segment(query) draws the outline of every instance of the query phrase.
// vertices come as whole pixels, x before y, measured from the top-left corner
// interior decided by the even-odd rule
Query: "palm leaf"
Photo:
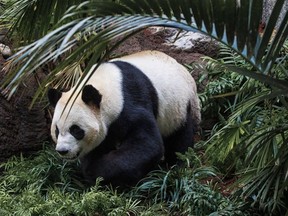
[[[7,76],[3,85],[13,93],[24,78],[32,74],[34,70],[46,62],[53,61],[63,54],[68,57],[61,62],[56,70],[49,74],[47,80],[51,81],[58,71],[76,62],[87,60],[94,53],[99,53],[100,61],[104,60],[100,54],[106,51],[108,55],[111,50],[105,50],[110,42],[124,35],[130,35],[134,32],[150,26],[163,26],[179,28],[188,31],[199,31],[231,47],[253,66],[254,71],[245,70],[245,75],[255,78],[267,83],[287,92],[288,88],[288,81],[270,78],[269,73],[274,63],[278,53],[288,35],[288,17],[287,12],[271,44],[269,42],[281,9],[284,4],[284,0],[278,0],[275,5],[262,38],[258,33],[258,26],[261,19],[263,0],[242,0],[238,1],[210,0],[162,0],[133,0],[107,1],[95,1],[91,0],[70,8],[57,25],[59,26],[45,36],[25,47],[13,56],[10,63],[18,67]],[[14,27],[23,24],[25,20],[33,24],[30,14],[26,20],[24,15],[15,20]],[[53,14],[60,13],[55,0],[54,6],[49,6]],[[43,27],[40,34],[33,33],[34,37],[46,33],[49,29]],[[44,1],[22,1],[27,3],[39,3],[43,8]],[[86,69],[87,72],[92,65],[96,63],[94,58]],[[46,21],[41,17],[37,22],[37,26]],[[27,12],[27,8],[17,8],[21,13]],[[29,30],[23,36],[30,40],[30,35]],[[54,15],[55,20],[59,19],[59,15]],[[244,70],[235,69],[236,73]],[[27,30],[22,27],[21,31],[25,32]],[[84,41],[86,34],[90,36]],[[44,87],[49,82],[44,82]],[[229,70],[235,70],[232,66]]]
[[[3,21],[7,21],[12,22],[11,30],[16,31],[21,34],[20,38],[22,43],[26,44],[42,37],[51,29],[51,26],[55,25],[62,17],[65,12],[69,8],[74,5],[80,4],[83,1],[79,0],[49,0],[45,1],[41,0],[12,0],[7,2],[9,5],[5,12],[0,18]]]

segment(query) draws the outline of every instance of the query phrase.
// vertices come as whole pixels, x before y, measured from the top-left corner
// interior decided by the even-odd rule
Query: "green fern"
[[[287,95],[277,91],[273,88],[258,81],[248,79],[238,87],[237,94],[230,100],[231,106],[227,115],[211,136],[206,143],[207,149],[207,154],[213,164],[224,166],[224,173],[232,168],[237,170],[242,178],[239,181],[243,187],[242,195],[246,197],[250,196],[254,198],[254,205],[257,205],[261,209],[272,214],[285,214],[287,207],[284,203],[287,198],[287,186],[288,181],[286,175],[288,169],[287,164],[288,116]],[[282,60],[286,58],[286,54],[279,58],[279,62],[275,64],[271,72],[271,76],[284,79],[287,74],[288,64]],[[234,55],[231,55],[231,59],[237,60]],[[282,49],[287,51],[287,46]],[[221,58],[219,64],[223,63]],[[242,59],[239,64],[243,64]],[[223,106],[221,103],[217,106]],[[225,74],[220,75],[225,77]]]

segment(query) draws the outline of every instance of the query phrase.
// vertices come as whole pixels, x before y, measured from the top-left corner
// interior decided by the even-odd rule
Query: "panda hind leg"
[[[167,137],[163,138],[165,151],[165,163],[169,166],[171,166],[179,162],[178,158],[177,157],[176,152],[182,153],[182,154],[186,152],[190,146],[192,149],[194,146],[194,141],[193,136],[194,138],[195,129],[194,122],[191,115],[187,115],[187,119],[184,125],[182,126],[176,131],[172,134]]]

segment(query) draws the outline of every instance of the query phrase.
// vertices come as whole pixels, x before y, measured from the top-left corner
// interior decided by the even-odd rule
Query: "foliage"
[[[3,4],[1,0],[0,3],[0,12],[3,13],[4,9],[4,2]]]
[[[228,47],[222,46],[219,52],[220,58],[216,60],[209,57],[203,57],[204,64],[197,64],[190,66],[192,70],[195,68],[197,68],[201,70],[205,77],[200,80],[202,81],[208,82],[203,92],[199,93],[199,98],[201,102],[203,115],[211,117],[216,116],[220,117],[219,120],[223,119],[219,116],[223,116],[229,110],[233,108],[233,101],[236,95],[241,91],[242,86],[242,91],[246,91],[248,90],[247,86],[251,80],[244,76],[235,72],[224,69],[221,64],[228,61],[230,65],[234,65],[238,67],[242,67],[248,70],[251,70],[251,66],[240,56],[231,51]],[[243,96],[244,96],[246,92],[243,92]],[[242,100],[239,97],[238,100]]]
[[[287,94],[281,94],[274,88],[264,84],[256,80],[252,80],[246,77],[232,78],[233,73],[225,71],[219,72],[222,64],[231,63],[231,60],[240,67],[247,67],[248,65],[242,59],[238,61],[234,52],[226,50],[224,56],[217,61],[210,60],[217,75],[212,82],[208,84],[207,89],[202,96],[207,99],[208,103],[204,104],[207,113],[211,112],[211,106],[206,106],[212,103],[218,108],[221,121],[214,129],[213,134],[206,143],[208,147],[207,152],[213,164],[227,164],[222,171],[226,174],[229,169],[236,169],[241,177],[240,183],[247,186],[242,188],[242,195],[246,197],[253,197],[254,201],[254,205],[258,205],[262,209],[270,213],[281,214],[287,210],[286,202],[287,198],[287,172],[288,168],[287,157],[288,148],[287,144],[288,136],[288,101]],[[285,61],[287,54],[278,57],[278,62],[271,71],[271,76],[281,79],[286,79],[288,68],[287,61]],[[282,50],[287,53],[287,49],[288,41],[286,41]],[[214,89],[215,82],[222,87]],[[221,102],[226,101],[226,103],[219,103],[219,98],[222,98]],[[226,98],[234,94],[234,97],[228,99]]]
[[[49,147],[40,152],[33,158],[26,159],[13,157],[9,161],[2,165],[5,171],[0,178],[0,215],[97,215],[192,215],[203,215],[204,212],[213,215],[240,215],[236,212],[242,211],[248,213],[245,209],[243,202],[234,200],[224,197],[218,192],[213,191],[209,186],[204,183],[205,178],[211,176],[215,177],[214,171],[210,168],[201,165],[199,159],[191,149],[186,155],[181,155],[181,157],[187,164],[181,168],[177,167],[173,167],[169,172],[161,170],[153,172],[137,186],[131,190],[122,190],[121,194],[115,189],[100,185],[101,181],[99,178],[94,187],[89,188],[83,184],[83,180],[79,174],[75,170],[79,169],[78,163],[68,163],[61,161]]]
[[[6,12],[7,8],[11,6],[11,1],[9,0],[0,0],[0,16]],[[0,30],[4,28],[9,28],[9,24],[11,20],[5,20],[4,18],[4,20],[0,18]]]
[[[212,168],[202,165],[200,159],[195,154],[191,148],[185,155],[178,155],[186,164],[183,168],[173,167],[167,172],[162,170],[152,172],[148,177],[144,179],[144,182],[139,184],[136,189],[137,193],[146,198],[148,202],[157,203],[161,203],[165,202],[172,211],[172,212],[183,212],[184,215],[251,215],[244,203],[240,200],[235,199],[233,200],[225,197],[219,192],[211,190],[210,186],[202,183],[212,178],[216,178],[215,172]]]
[[[139,206],[137,200],[130,200],[123,197],[115,191],[105,189],[100,186],[100,181],[97,181],[94,187],[87,189],[82,183],[83,181],[75,171],[79,168],[77,164],[69,164],[60,160],[52,149],[45,149],[32,159],[13,158],[2,166],[6,169],[0,180],[0,209],[1,215],[30,215],[91,215],[95,214],[106,215],[122,215],[131,212],[138,211]]]
[[[78,5],[83,1],[79,0],[63,0],[35,1],[27,1],[9,0],[9,6],[6,10],[6,16],[2,19],[12,24],[12,29],[22,33],[22,42],[27,43],[31,42],[42,37],[49,31],[50,27],[56,24],[62,17],[66,10],[70,7],[74,5]],[[29,23],[29,25],[26,24]]]
[[[88,62],[85,68],[84,75],[88,74],[89,69],[97,62],[103,61],[111,51],[125,39],[141,29],[151,26],[166,26],[179,28],[189,31],[198,30],[231,47],[246,59],[257,71],[251,71],[229,66],[229,69],[257,79],[274,86],[287,93],[288,85],[286,81],[273,78],[269,76],[269,72],[288,33],[288,12],[284,18],[271,44],[269,42],[281,9],[284,4],[284,0],[278,0],[275,6],[262,37],[258,33],[258,28],[262,13],[263,0],[255,1],[226,1],[222,0],[212,1],[189,1],[183,0],[179,1],[169,0],[165,1],[143,0],[96,1],[92,0],[71,6],[61,18],[57,19],[54,16],[67,8],[66,4],[58,4],[57,0],[52,1],[30,0],[16,1],[8,11],[2,16],[2,20],[8,19],[13,16],[13,28],[17,28],[24,39],[29,41],[31,36],[28,32],[38,30],[33,25],[23,28],[21,23],[31,23],[32,17],[36,16],[39,29],[39,35],[46,35],[20,50],[11,60],[16,69],[8,75],[2,86],[10,90],[10,96],[14,93],[21,81],[32,74],[39,67],[48,62],[54,61],[62,55],[66,56],[56,69],[50,73],[37,93],[38,97],[45,88],[52,83],[57,73],[70,65],[80,64],[84,62]],[[49,10],[45,11],[46,16],[41,17],[40,10],[44,8],[43,4],[47,4],[54,3]],[[114,46],[110,43],[121,36],[126,36]],[[54,26],[52,20],[60,20]],[[104,50],[108,53],[103,55]]]

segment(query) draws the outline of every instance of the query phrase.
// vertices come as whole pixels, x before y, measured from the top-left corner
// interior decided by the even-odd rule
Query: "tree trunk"
[[[31,77],[25,84],[21,85],[16,93],[9,101],[0,93],[0,162],[4,161],[12,155],[19,155],[21,151],[25,155],[42,148],[43,142],[49,138],[49,124],[47,116],[47,110],[44,109],[44,104],[37,104],[29,111],[29,106],[38,84],[36,78]],[[0,80],[2,80],[4,75],[2,69],[4,60],[0,55]]]

